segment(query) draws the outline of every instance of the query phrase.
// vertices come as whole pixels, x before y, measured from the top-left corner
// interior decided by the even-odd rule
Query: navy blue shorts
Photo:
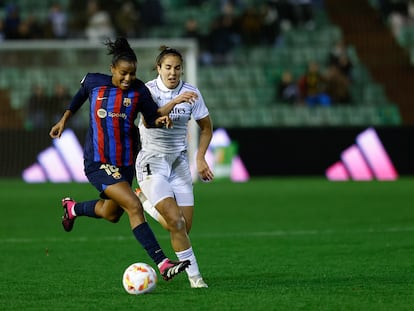
[[[104,194],[104,190],[109,186],[123,181],[127,181],[131,186],[135,173],[134,166],[119,167],[109,164],[96,162],[88,166],[88,171],[87,169],[86,175],[91,184],[99,191],[100,197],[104,199],[108,199],[108,197]]]

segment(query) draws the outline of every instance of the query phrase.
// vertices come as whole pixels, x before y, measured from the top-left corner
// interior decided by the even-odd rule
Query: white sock
[[[190,260],[191,265],[186,269],[186,272],[189,278],[197,275],[201,275],[199,269],[192,247],[188,249],[183,251],[177,252],[176,253],[177,256],[180,261],[186,260]]]

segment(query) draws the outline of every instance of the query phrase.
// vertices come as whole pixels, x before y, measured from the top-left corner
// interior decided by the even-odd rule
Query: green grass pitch
[[[246,183],[232,183],[225,181],[195,184],[196,208],[193,230],[190,234],[202,273],[210,288],[191,290],[184,273],[168,283],[160,279],[154,292],[139,296],[127,295],[122,286],[121,279],[123,271],[129,264],[139,261],[153,263],[132,236],[126,215],[118,225],[90,218],[78,218],[72,233],[63,232],[60,221],[62,212],[60,202],[63,196],[69,195],[80,201],[97,198],[97,192],[88,184],[26,184],[17,180],[0,180],[1,215],[0,220],[0,310],[211,310],[412,310],[414,303],[414,178],[403,178],[395,182],[330,182],[322,178],[255,178]],[[156,223],[149,221],[167,255],[173,257],[168,234]]]

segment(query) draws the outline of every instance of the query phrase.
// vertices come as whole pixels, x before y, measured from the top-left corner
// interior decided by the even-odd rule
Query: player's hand
[[[51,129],[49,133],[49,136],[52,138],[60,138],[64,129],[64,124],[62,122],[58,122],[58,123],[54,125]]]
[[[197,170],[199,175],[202,180],[203,181],[208,182],[213,180],[214,176],[214,175],[209,166],[204,158],[195,160],[197,161]]]
[[[66,123],[69,118],[71,117],[72,113],[70,110],[66,110],[64,114],[60,120],[53,126],[52,127],[49,133],[50,137],[53,138],[60,138],[65,128]]]
[[[173,123],[169,116],[163,116],[158,118],[157,118],[155,122],[155,125],[158,127],[172,128],[173,127]]]
[[[194,104],[197,99],[198,99],[198,94],[195,92],[187,91],[177,96],[174,100],[176,103],[177,104],[185,102],[192,104]]]

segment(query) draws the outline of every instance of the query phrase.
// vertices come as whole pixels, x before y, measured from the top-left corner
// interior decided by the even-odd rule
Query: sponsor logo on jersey
[[[100,118],[104,118],[108,117],[115,118],[121,118],[125,120],[127,119],[127,117],[126,113],[122,113],[108,112],[104,109],[103,110],[102,108],[97,111],[97,116]]]
[[[108,112],[108,116],[112,118],[121,118],[125,120],[126,118],[127,120],[127,116],[126,113],[122,113]]]
[[[170,113],[169,115],[172,121],[176,121],[180,120],[183,116],[188,115],[191,113],[184,107],[175,107]]]
[[[104,109],[98,109],[97,114],[98,117],[101,118],[105,118],[107,115],[107,111]]]

